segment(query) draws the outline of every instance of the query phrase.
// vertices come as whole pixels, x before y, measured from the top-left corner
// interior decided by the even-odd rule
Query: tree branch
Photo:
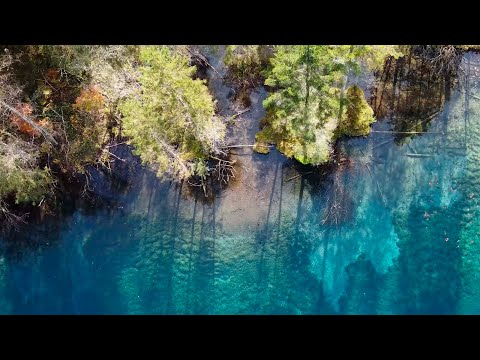
[[[40,126],[31,119],[21,113],[13,107],[4,102],[4,101],[0,100],[0,104],[18,116],[24,121],[26,122],[45,137],[46,140],[56,145],[58,144],[57,142],[50,133],[46,131],[43,127]]]

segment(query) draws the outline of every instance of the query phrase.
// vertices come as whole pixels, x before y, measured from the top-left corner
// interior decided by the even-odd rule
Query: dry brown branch
[[[90,185],[90,182],[93,178],[89,171],[86,168],[84,173],[85,177],[85,184],[83,189],[81,193],[82,196],[85,196],[89,194],[87,193],[93,191],[93,189]]]
[[[7,224],[15,228],[21,223],[26,223],[25,219],[28,215],[28,213],[26,213],[22,215],[18,215],[14,213],[9,209],[7,204],[0,198],[0,219],[3,217],[4,220],[6,220]]]
[[[236,171],[233,165],[234,165],[236,161],[235,160],[233,161],[225,160],[215,157],[211,157],[212,159],[217,160],[217,162],[214,168],[214,172],[217,174],[217,178],[221,183],[228,184],[229,180],[235,178],[235,175]]]
[[[299,174],[292,177],[286,180],[286,182],[288,182],[295,179],[299,178],[299,177],[307,175],[313,173],[313,171],[311,171],[303,174]]]
[[[26,122],[33,128],[36,130],[45,137],[46,140],[55,145],[57,145],[58,144],[51,134],[42,127],[22,113],[2,100],[0,100],[0,105],[12,112]]]
[[[222,79],[223,79],[223,76],[210,64],[205,56],[198,51],[193,51],[188,47],[187,46],[187,50],[192,56],[193,57],[200,61],[199,62],[204,64],[209,67]]]

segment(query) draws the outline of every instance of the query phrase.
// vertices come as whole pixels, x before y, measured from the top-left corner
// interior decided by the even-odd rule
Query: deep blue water
[[[99,176],[94,182],[105,197],[114,196],[115,200],[95,209],[78,209],[60,219],[26,227],[8,241],[3,241],[0,253],[0,313],[69,314],[427,314],[480,313],[480,217],[478,213],[480,192],[480,99],[480,91],[474,63],[468,69],[468,82],[463,78],[440,114],[433,119],[427,132],[399,145],[389,133],[376,132],[365,138],[344,140],[339,146],[343,159],[322,175],[295,176],[312,170],[299,168],[275,151],[265,156],[246,150],[238,155],[238,180],[209,203],[191,195],[186,187],[159,181],[150,170],[142,168],[123,147],[118,154],[131,160],[128,168],[123,170],[124,185],[113,189]],[[260,90],[252,95],[252,112],[246,116],[237,135],[240,140],[252,140],[261,112],[261,100],[266,94]],[[391,130],[389,118],[374,123],[373,131]],[[480,64],[479,57],[469,54],[466,59]]]

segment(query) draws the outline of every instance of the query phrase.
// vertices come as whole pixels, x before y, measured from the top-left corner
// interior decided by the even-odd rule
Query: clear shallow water
[[[275,151],[267,156],[251,153],[248,149],[238,153],[239,169],[236,183],[219,194],[211,204],[189,195],[185,187],[159,182],[151,172],[140,167],[125,148],[119,148],[117,154],[130,160],[131,165],[120,172],[127,185],[114,188],[101,177],[96,178],[97,189],[106,197],[114,195],[116,200],[94,210],[78,210],[56,222],[50,221],[24,229],[13,238],[0,244],[0,313],[77,314],[408,314],[480,313],[480,218],[478,213],[480,192],[480,100],[465,93],[480,97],[475,65],[466,66],[468,82],[463,77],[444,109],[431,123],[428,132],[398,146],[389,133],[374,133],[365,139],[351,139],[341,143],[342,161],[323,176],[294,177],[310,170],[298,168]],[[252,110],[239,120],[235,139],[249,144],[262,114],[261,101],[266,93],[261,89],[252,93]],[[390,130],[389,118],[374,124],[374,131]],[[479,56],[468,53],[467,60],[480,64]]]

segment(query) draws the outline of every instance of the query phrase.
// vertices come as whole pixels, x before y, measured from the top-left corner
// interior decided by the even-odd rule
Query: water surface
[[[426,132],[400,141],[390,131],[396,119],[383,117],[373,125],[374,132],[369,137],[344,140],[339,144],[337,163],[321,172],[299,176],[312,170],[297,165],[274,150],[268,155],[255,154],[249,149],[236,149],[233,157],[238,161],[236,181],[210,201],[192,195],[187,186],[158,181],[153,172],[141,166],[126,147],[118,147],[116,154],[129,160],[129,165],[119,169],[120,179],[112,183],[99,173],[95,174],[96,191],[110,201],[95,209],[79,208],[60,219],[26,227],[12,238],[0,242],[0,312],[30,314],[407,314],[431,314],[480,313],[480,221],[478,200],[480,191],[480,56],[467,53],[462,64],[464,71],[441,111],[429,123]],[[237,143],[253,143],[259,120],[264,115],[261,103],[267,92],[259,87],[252,92],[250,110],[237,119],[230,137]],[[210,73],[210,87],[219,99],[219,110],[228,116],[238,111],[228,98],[231,89]],[[212,57],[212,65],[221,70],[220,59]]]

